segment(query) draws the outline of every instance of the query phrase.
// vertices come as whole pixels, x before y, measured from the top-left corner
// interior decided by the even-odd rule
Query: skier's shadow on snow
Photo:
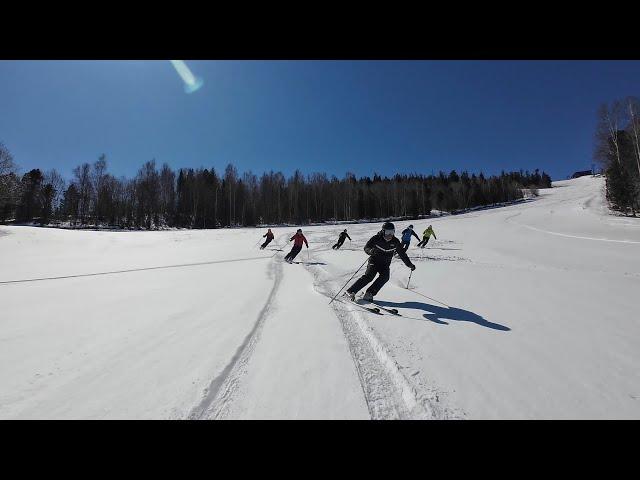
[[[326,263],[322,262],[307,262],[293,261],[292,263],[296,264],[313,265],[327,265]]]
[[[481,316],[470,311],[453,307],[445,308],[421,302],[406,302],[400,303],[385,301],[376,301],[381,305],[396,308],[406,308],[419,309],[428,312],[422,315],[424,318],[438,324],[446,325],[450,324],[442,319],[458,321],[465,321],[475,323],[481,326],[502,331],[511,331],[509,327],[499,324],[491,322]]]

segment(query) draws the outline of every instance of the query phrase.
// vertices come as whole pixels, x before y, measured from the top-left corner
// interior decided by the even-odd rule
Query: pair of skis
[[[358,300],[365,301],[360,298],[355,300],[351,300],[349,296],[345,295],[348,302],[353,304],[372,313],[382,315],[381,310],[386,312],[397,316],[401,316],[397,309],[388,308],[374,302],[367,302],[370,304],[375,306],[369,306],[358,303]]]

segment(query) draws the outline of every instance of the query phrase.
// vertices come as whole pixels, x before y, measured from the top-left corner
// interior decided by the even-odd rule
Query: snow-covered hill
[[[263,229],[150,232],[98,232],[0,226],[0,418],[618,418],[640,418],[640,220],[610,215],[603,203],[603,178],[584,177],[556,183],[537,199],[514,206],[413,222],[418,233],[432,223],[437,237],[422,251],[413,243],[408,253],[417,267],[406,290],[409,271],[400,260],[393,261],[391,279],[376,298],[400,311],[402,316],[372,314],[346,302],[327,303],[366,258],[361,248],[380,227],[380,223],[303,228],[310,243],[292,265],[282,262],[294,227],[273,229],[277,239],[264,251],[257,249]],[[336,252],[330,248],[345,226],[353,240]],[[397,233],[411,222],[398,222]]]

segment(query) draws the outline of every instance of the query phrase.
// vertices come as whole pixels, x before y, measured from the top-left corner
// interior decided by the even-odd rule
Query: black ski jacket
[[[349,238],[350,242],[351,240],[351,239],[347,233],[343,232],[342,231],[339,235],[339,239],[340,241],[344,241],[345,238]]]
[[[370,239],[365,246],[364,250],[370,257],[369,263],[373,263],[377,265],[389,267],[395,253],[397,253],[407,267],[411,268],[413,265],[401,246],[401,243],[398,238],[394,236],[388,243],[384,238],[383,233],[379,232]]]

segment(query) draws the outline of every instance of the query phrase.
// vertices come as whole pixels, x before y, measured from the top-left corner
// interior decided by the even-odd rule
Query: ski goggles
[[[385,229],[384,231],[383,229],[384,235],[384,236],[389,237],[393,236],[395,234],[395,230],[391,229]]]

